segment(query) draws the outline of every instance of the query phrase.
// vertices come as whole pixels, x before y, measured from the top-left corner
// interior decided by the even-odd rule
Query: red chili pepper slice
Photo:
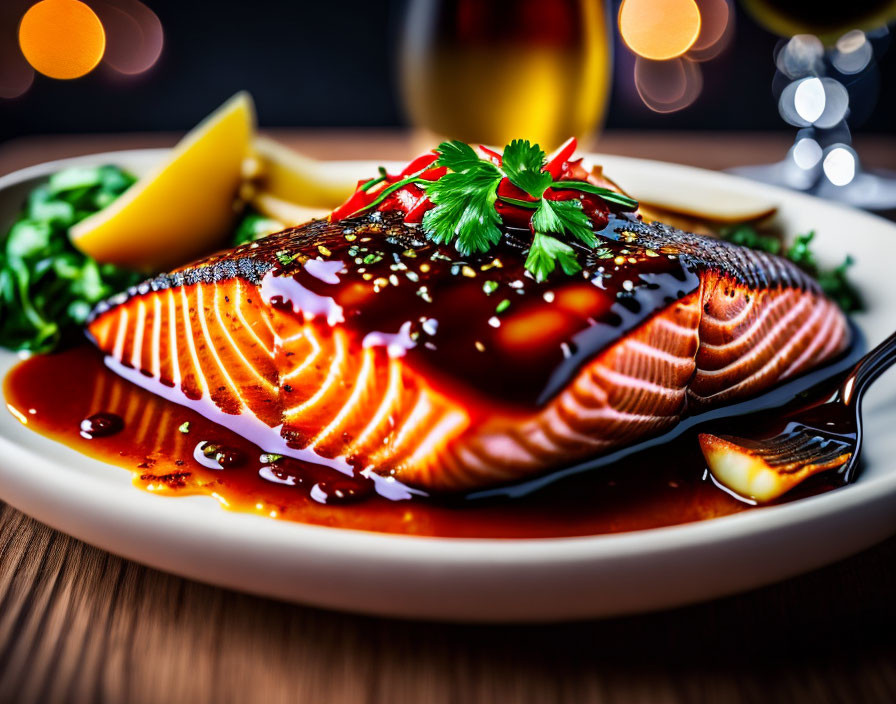
[[[438,180],[447,173],[447,167],[435,167],[437,168],[432,168],[425,171],[420,174],[418,177],[429,181],[436,181]]]
[[[564,163],[570,158],[577,148],[577,141],[575,137],[571,137],[560,147],[552,158],[545,165],[544,170],[550,173],[555,180],[559,178],[563,170]]]
[[[425,196],[418,201],[416,205],[409,210],[404,220],[405,223],[410,224],[418,224],[422,222],[424,214],[426,212],[434,207],[434,204]]]
[[[359,210],[372,201],[376,196],[367,192],[363,191],[359,188],[341,205],[334,209],[329,218],[331,222],[343,219],[351,215]],[[367,181],[360,181],[360,185]]]
[[[503,155],[483,145],[479,145],[479,149],[487,155],[490,161],[492,161],[495,165],[500,167],[502,164]]]
[[[412,160],[400,173],[399,177],[404,177],[412,175],[420,171],[422,171],[434,163],[438,158],[438,154],[433,152],[422,155]]]

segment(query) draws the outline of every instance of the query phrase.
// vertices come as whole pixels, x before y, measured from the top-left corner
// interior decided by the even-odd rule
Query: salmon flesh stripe
[[[847,319],[811,278],[783,258],[631,218],[610,223],[608,246],[589,255],[585,276],[537,283],[516,265],[523,257],[511,241],[500,254],[459,260],[457,253],[421,240],[417,231],[379,212],[369,217],[335,223],[316,221],[206,259],[148,281],[97,306],[87,330],[113,370],[148,390],[189,407],[250,439],[264,450],[325,464],[347,473],[366,470],[430,492],[466,491],[521,480],[665,431],[687,414],[751,397],[839,355],[851,342]],[[505,401],[541,384],[553,389],[534,403]],[[596,330],[604,336],[585,354],[581,341],[596,339]],[[496,313],[501,294],[508,299],[507,313]],[[546,371],[559,359],[566,376]],[[663,280],[673,288],[658,293]]]

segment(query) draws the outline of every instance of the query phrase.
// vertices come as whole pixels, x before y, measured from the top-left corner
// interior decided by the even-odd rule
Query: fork
[[[742,497],[760,503],[770,502],[813,474],[838,468],[847,482],[853,481],[863,440],[861,402],[868,387],[896,361],[896,332],[859,360],[833,394],[820,403],[798,410],[787,416],[785,428],[774,436],[745,438],[729,435],[702,433],[698,436],[701,449],[715,480]]]

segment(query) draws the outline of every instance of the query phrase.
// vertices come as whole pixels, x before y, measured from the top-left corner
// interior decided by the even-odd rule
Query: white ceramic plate
[[[209,497],[164,498],[133,488],[128,471],[93,460],[33,433],[8,414],[0,412],[0,498],[49,525],[119,555],[190,578],[265,595],[337,609],[414,618],[487,621],[535,621],[594,617],[657,609],[724,595],[775,581],[840,559],[896,532],[896,396],[896,373],[883,377],[866,398],[866,468],[856,484],[812,498],[699,523],[606,536],[531,540],[472,540],[405,537],[305,525],[228,512]],[[632,194],[665,192],[667,203],[675,202],[675,193],[701,193],[710,201],[738,199],[778,205],[782,223],[790,233],[816,228],[822,261],[838,262],[847,250],[856,257],[855,277],[862,282],[870,310],[856,319],[873,345],[896,328],[896,279],[892,265],[896,225],[828,202],[704,170],[643,160],[594,156]],[[34,182],[63,167],[74,164],[116,163],[140,173],[163,154],[154,150],[103,154],[45,164],[0,178],[0,226],[6,228]],[[362,175],[376,171],[370,163],[345,163],[338,166]],[[0,355],[0,374],[15,362],[14,354]]]

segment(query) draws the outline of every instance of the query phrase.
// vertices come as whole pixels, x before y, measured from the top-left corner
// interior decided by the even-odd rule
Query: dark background
[[[255,99],[262,127],[307,126],[401,126],[405,123],[395,78],[396,48],[404,0],[370,0],[366,2],[254,0],[144,0],[160,17],[165,33],[165,45],[159,62],[144,75],[123,77],[102,64],[92,74],[76,81],[57,81],[39,76],[24,97],[0,101],[0,141],[28,134],[71,132],[101,132],[187,129],[240,88],[249,90]],[[774,76],[773,51],[779,39],[755,23],[742,9],[738,8],[734,43],[719,57],[703,65],[705,88],[695,104],[675,114],[652,113],[639,99],[632,85],[632,57],[616,36],[615,81],[607,121],[608,128],[771,130],[788,129],[778,116],[771,84]],[[896,47],[878,55],[878,67],[853,80],[851,127],[857,132],[893,132],[896,125]],[[6,20],[1,27],[3,41],[14,40],[17,22]],[[19,0],[0,0],[2,5]]]

